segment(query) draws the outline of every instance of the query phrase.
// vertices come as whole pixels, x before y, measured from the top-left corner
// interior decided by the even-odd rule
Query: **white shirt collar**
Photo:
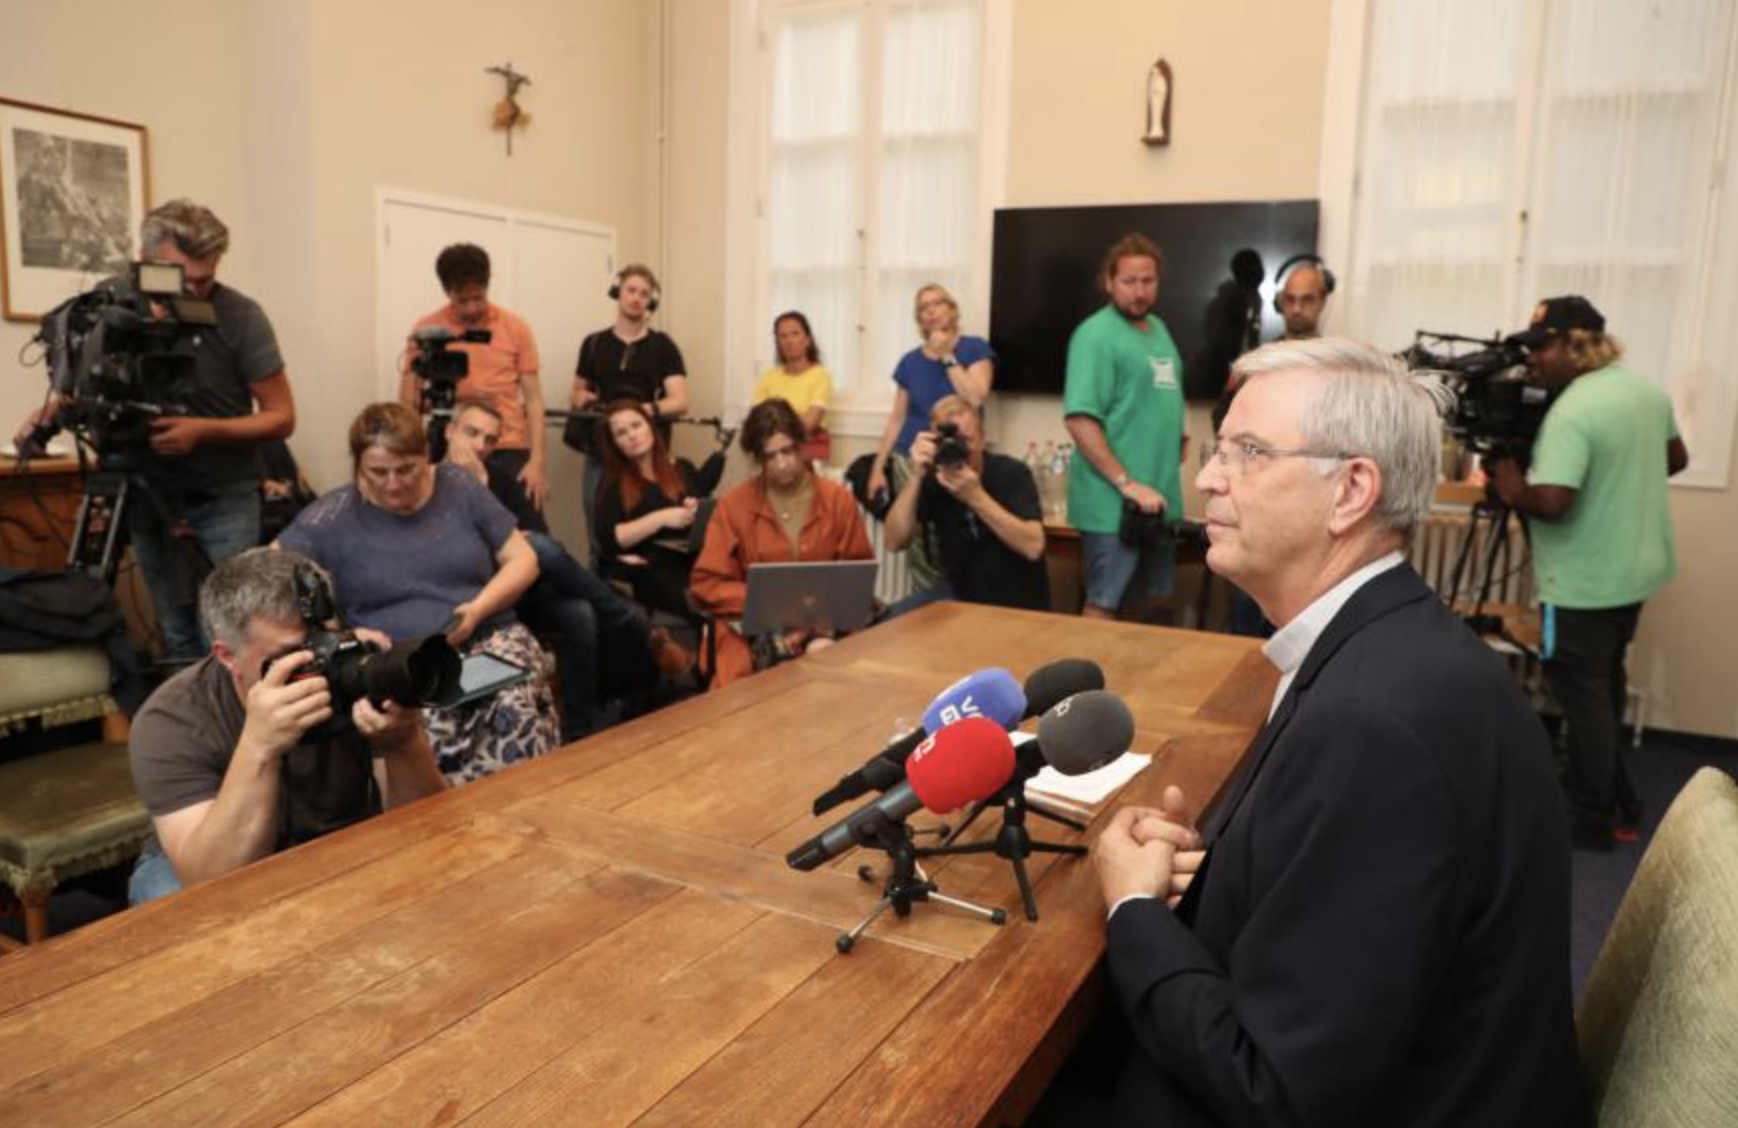
[[[1263,644],[1263,653],[1282,675],[1270,705],[1269,718],[1273,715],[1309,653],[1322,633],[1356,592],[1375,577],[1401,564],[1404,558],[1401,551],[1394,550],[1356,570],[1319,597]]]

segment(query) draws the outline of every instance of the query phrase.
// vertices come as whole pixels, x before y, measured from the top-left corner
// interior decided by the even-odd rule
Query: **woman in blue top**
[[[526,627],[517,620],[512,607],[538,576],[537,556],[509,511],[466,471],[451,463],[430,464],[427,435],[417,414],[399,403],[378,403],[365,408],[350,426],[349,439],[355,474],[353,484],[331,491],[302,511],[277,542],[320,563],[330,573],[347,626],[379,629],[396,642],[440,632],[465,655],[484,652],[541,672],[543,652]],[[423,711],[440,771],[456,785],[545,752],[558,744],[553,697],[541,676],[470,704]]]
[[[959,305],[947,288],[933,282],[920,288],[915,297],[915,318],[924,343],[902,356],[892,375],[898,388],[890,417],[876,453],[868,483],[869,496],[888,489],[895,493],[903,485],[910,445],[918,433],[926,429],[932,407],[944,397],[958,395],[981,410],[991,390],[995,355],[984,338],[959,334]],[[898,481],[890,481],[890,465]]]

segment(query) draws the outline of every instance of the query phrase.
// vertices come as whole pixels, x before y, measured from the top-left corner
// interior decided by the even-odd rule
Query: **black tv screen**
[[[1279,335],[1284,325],[1272,305],[1276,269],[1291,256],[1315,252],[1319,209],[1317,200],[1004,209],[995,213],[989,337],[998,354],[996,389],[1059,395],[1063,389],[1068,341],[1077,324],[1107,301],[1099,284],[1103,253],[1119,238],[1131,232],[1142,232],[1159,246],[1164,257],[1156,313],[1166,322],[1183,360],[1185,393],[1192,399],[1216,399],[1240,346],[1225,339],[1246,325],[1247,292],[1232,279],[1232,258],[1247,249],[1260,256],[1263,272],[1260,288],[1263,341]]]

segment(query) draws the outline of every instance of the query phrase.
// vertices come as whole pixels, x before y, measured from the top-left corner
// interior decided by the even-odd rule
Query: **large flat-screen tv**
[[[1317,200],[1000,209],[995,213],[989,338],[998,355],[996,390],[1058,394],[1063,390],[1068,340],[1080,321],[1107,301],[1098,283],[1104,251],[1130,231],[1143,233],[1160,247],[1164,259],[1156,312],[1166,322],[1184,362],[1184,389],[1191,399],[1215,399],[1222,388],[1228,364],[1241,348],[1224,338],[1245,326],[1251,297],[1232,277],[1232,258],[1247,249],[1260,256],[1264,276],[1260,283],[1261,339],[1278,336],[1284,325],[1272,305],[1277,267],[1292,256],[1316,251],[1319,208]]]

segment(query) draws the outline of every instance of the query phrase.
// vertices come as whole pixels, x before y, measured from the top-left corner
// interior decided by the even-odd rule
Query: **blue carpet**
[[[1714,738],[1648,732],[1640,749],[1624,748],[1627,770],[1644,807],[1640,843],[1620,844],[1609,854],[1578,850],[1573,852],[1571,960],[1575,997],[1579,1000],[1604,938],[1643,853],[1672,799],[1699,767],[1710,765],[1738,777],[1738,743]]]

